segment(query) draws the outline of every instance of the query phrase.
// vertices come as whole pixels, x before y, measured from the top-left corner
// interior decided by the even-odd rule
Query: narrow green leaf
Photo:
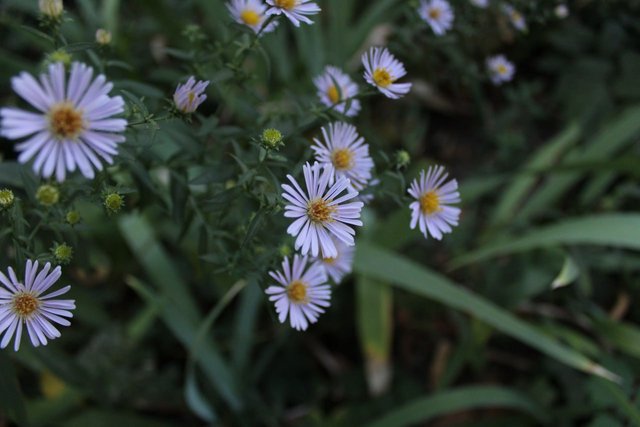
[[[378,280],[389,282],[406,291],[435,300],[449,307],[463,311],[478,318],[498,330],[535,348],[553,358],[574,368],[609,379],[618,380],[616,375],[579,353],[544,334],[536,328],[489,301],[450,281],[446,278],[419,265],[403,257],[367,243],[360,241],[356,255],[354,269],[359,273]]]
[[[432,395],[416,399],[395,410],[376,421],[368,425],[368,427],[399,427],[423,423],[436,417],[472,409],[485,408],[505,408],[523,411],[539,421],[545,421],[547,417],[544,409],[526,396],[515,390],[500,387],[486,386],[471,386],[442,392]]]

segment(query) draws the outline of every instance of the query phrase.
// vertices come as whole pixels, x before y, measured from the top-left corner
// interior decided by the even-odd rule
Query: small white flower
[[[448,176],[442,166],[430,167],[426,173],[422,169],[419,179],[415,179],[411,184],[408,193],[417,200],[409,204],[412,211],[410,228],[414,229],[419,223],[419,228],[426,238],[429,234],[437,240],[441,240],[444,233],[450,233],[452,230],[451,226],[457,226],[461,209],[449,205],[461,202],[456,179],[444,183]]]
[[[227,5],[228,8],[232,17],[237,23],[248,26],[250,28],[256,33],[260,33],[262,34],[271,32],[275,30],[279,22],[275,21],[269,23],[263,30],[262,28],[267,18],[266,12],[267,8],[263,1],[259,0],[231,0]]]
[[[335,284],[340,284],[342,280],[347,274],[351,273],[352,269],[355,251],[355,246],[346,246],[343,242],[333,239],[337,249],[337,256],[333,257],[318,258],[316,262],[319,266],[323,268],[327,274],[331,277]]]
[[[486,65],[490,75],[490,78],[494,85],[501,85],[501,84],[512,80],[515,73],[515,66],[509,61],[508,61],[504,55],[498,55],[490,57],[486,60]]]
[[[362,57],[362,61],[365,68],[365,72],[364,77],[369,84],[378,88],[378,90],[391,99],[397,99],[407,94],[411,88],[411,83],[394,83],[399,79],[406,75],[404,65],[395,58],[386,48],[376,47],[372,47],[369,51],[364,53]]]
[[[526,21],[523,15],[517,10],[509,4],[503,4],[503,10],[509,19],[514,28],[522,32],[526,32],[528,28]]]
[[[102,74],[93,79],[93,68],[80,63],[73,63],[67,84],[64,65],[60,62],[49,65],[48,72],[40,76],[39,81],[25,71],[10,81],[15,92],[40,112],[34,113],[14,108],[0,108],[0,135],[10,139],[30,138],[16,145],[16,150],[20,153],[17,160],[23,164],[35,157],[32,170],[46,178],[50,178],[55,171],[56,179],[61,182],[65,180],[67,171],[72,172],[78,169],[87,178],[92,179],[95,175],[94,169],[103,170],[102,159],[109,164],[113,163],[113,156],[118,154],[117,145],[125,140],[124,136],[117,134],[126,130],[127,120],[111,117],[124,112],[124,100],[119,96],[113,97],[107,96],[113,87]]]
[[[50,17],[55,18],[59,18],[63,11],[63,0],[39,0],[39,8],[41,13]]]
[[[331,257],[337,256],[337,250],[332,239],[331,234],[351,247],[355,244],[354,239],[355,231],[351,226],[362,226],[360,219],[361,210],[363,206],[362,202],[346,202],[358,196],[358,192],[350,189],[351,185],[349,180],[345,178],[338,178],[333,185],[328,186],[334,172],[330,166],[322,168],[320,164],[316,163],[311,167],[308,163],[303,166],[304,179],[307,191],[303,191],[299,184],[291,175],[286,175],[293,187],[287,184],[281,185],[285,191],[281,196],[291,203],[285,206],[285,218],[296,218],[286,231],[291,235],[297,236],[295,244],[296,250],[300,249],[303,255],[310,253],[314,256]]]
[[[9,278],[0,272],[0,305],[0,334],[4,332],[0,347],[5,349],[14,336],[14,351],[19,350],[23,328],[26,329],[31,342],[34,347],[47,344],[48,340],[52,340],[62,336],[53,323],[68,327],[70,323],[66,318],[73,318],[71,311],[75,309],[75,300],[53,299],[70,291],[70,286],[64,287],[47,295],[43,295],[61,276],[61,267],[56,267],[50,274],[51,264],[47,263],[39,274],[38,271],[38,261],[27,260],[26,264],[24,281],[20,283],[12,267],[8,268]]]
[[[272,7],[267,10],[267,15],[278,15],[283,14],[297,27],[299,27],[301,22],[308,24],[313,24],[313,21],[306,17],[310,15],[318,14],[321,10],[319,6],[313,1],[307,0],[266,0],[266,3]]]
[[[477,7],[483,8],[487,8],[489,4],[489,0],[470,0],[471,4]]]
[[[183,113],[188,114],[195,112],[198,107],[208,98],[204,92],[210,82],[208,81],[200,81],[196,82],[195,78],[192,75],[184,85],[178,85],[174,94],[173,97],[176,107]]]
[[[351,79],[348,75],[338,68],[333,66],[327,66],[322,74],[313,80],[318,91],[317,94],[323,104],[334,109],[348,117],[353,117],[361,110],[360,100],[354,99],[358,94],[358,87]]]
[[[421,0],[418,12],[420,16],[431,28],[436,35],[440,36],[444,34],[453,27],[454,13],[449,3],[445,0]]]
[[[358,134],[355,126],[342,122],[336,122],[322,128],[323,142],[314,138],[314,144],[311,148],[315,153],[316,160],[325,168],[332,167],[334,174],[330,182],[331,185],[337,179],[345,178],[349,179],[354,189],[363,188],[372,177],[371,172],[374,166],[373,161],[369,154],[369,146]]]
[[[97,43],[101,45],[105,46],[110,44],[112,40],[112,33],[105,29],[101,28],[97,30],[96,31],[95,38]]]
[[[281,323],[285,322],[288,316],[292,327],[297,330],[306,330],[310,323],[316,323],[320,314],[324,313],[323,307],[330,307],[331,289],[327,283],[327,277],[323,268],[316,264],[308,264],[308,258],[294,255],[292,267],[289,263],[289,258],[285,256],[282,266],[282,271],[269,272],[270,276],[277,281],[278,285],[268,287],[265,292],[270,295],[269,300],[275,302],[275,307]]]
[[[564,19],[568,17],[569,15],[569,9],[567,5],[563,3],[557,5],[554,10],[555,16],[559,19]]]

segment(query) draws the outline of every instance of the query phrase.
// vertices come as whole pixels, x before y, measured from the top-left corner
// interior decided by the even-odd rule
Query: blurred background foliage
[[[454,32],[435,38],[417,17],[413,0],[321,0],[316,25],[296,29],[284,22],[253,49],[251,35],[231,23],[223,2],[216,0],[66,0],[65,51],[105,72],[128,102],[128,120],[143,122],[129,131],[117,166],[91,183],[78,178],[65,183],[61,205],[43,214],[34,200],[38,179],[15,163],[11,143],[1,141],[0,185],[14,189],[24,209],[3,217],[2,269],[29,254],[46,260],[53,241],[66,241],[75,247],[75,258],[64,272],[78,306],[74,324],[47,348],[0,352],[0,407],[5,424],[44,426],[292,425],[299,426],[531,426],[536,425],[609,427],[639,425],[640,312],[634,308],[640,286],[639,148],[640,126],[640,4],[636,1],[575,0],[566,19],[554,16],[555,1],[513,2],[527,16],[529,32],[515,33],[496,4],[485,11],[464,0],[452,1],[456,15]],[[359,81],[360,54],[371,44],[386,44],[406,65],[415,90],[401,102],[369,97],[355,124],[370,144],[381,182],[360,234],[353,277],[335,289],[330,310],[305,334],[279,325],[263,293],[267,270],[276,266],[286,239],[277,188],[286,173],[311,158],[310,140],[329,117],[314,105],[315,93],[311,80],[327,63],[343,67]],[[462,185],[463,213],[461,226],[439,243],[409,230],[405,183],[432,161],[445,164]],[[9,87],[10,78],[22,70],[37,72],[57,46],[39,29],[35,1],[1,0],[0,5],[0,97],[3,105],[17,102]],[[178,120],[158,121],[176,84],[191,73],[212,81],[208,98],[191,125]],[[493,88],[485,77],[484,58],[503,52],[518,66],[514,82]],[[254,139],[265,126],[277,126],[287,136],[285,149],[262,164]],[[118,216],[104,213],[100,193],[113,185],[126,195],[126,207]],[[393,155],[399,148],[409,151],[413,161],[405,175],[394,169]],[[113,46],[99,49],[92,41],[100,26],[114,32]],[[73,230],[62,221],[70,207],[82,213],[82,223]]]

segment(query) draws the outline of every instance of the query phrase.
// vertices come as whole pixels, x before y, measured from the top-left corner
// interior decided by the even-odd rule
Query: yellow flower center
[[[392,84],[394,81],[389,73],[386,69],[382,68],[377,68],[373,74],[373,80],[375,81],[376,85],[380,87],[385,88]]]
[[[49,121],[50,129],[54,136],[60,139],[76,139],[84,128],[84,122],[82,113],[78,110],[69,102],[63,102],[53,106],[49,112]]]
[[[441,210],[440,204],[440,200],[439,196],[436,191],[429,191],[421,196],[419,200],[421,210],[424,214],[429,215],[433,214]]]
[[[340,94],[337,87],[335,85],[330,87],[329,87],[326,93],[332,104],[337,104],[340,100]]]
[[[250,9],[246,9],[241,12],[240,16],[243,22],[247,25],[252,27],[257,25],[260,21],[260,15],[255,11]]]
[[[275,0],[275,4],[276,6],[284,9],[289,10],[293,9],[296,6],[297,0]]]
[[[290,300],[295,303],[303,303],[307,301],[307,285],[300,281],[294,281],[288,286],[287,290],[287,294]]]
[[[307,207],[307,214],[310,220],[316,223],[321,223],[333,221],[331,215],[337,209],[333,206],[329,206],[328,202],[323,199],[319,198],[314,200],[310,201]]]
[[[441,10],[438,8],[430,8],[428,14],[431,19],[437,20],[440,18],[441,14]]]
[[[18,293],[13,299],[12,304],[13,310],[19,317],[23,319],[28,318],[39,308],[40,304],[39,300],[31,294],[27,293]]]
[[[499,64],[496,68],[497,73],[501,75],[503,75],[507,73],[507,67],[503,64]]]
[[[514,23],[518,23],[522,21],[523,18],[521,14],[517,11],[512,11],[511,16],[511,18]]]
[[[353,153],[351,150],[344,148],[335,150],[332,154],[332,162],[335,169],[340,170],[347,170],[352,168],[353,157]]]
[[[337,258],[329,257],[327,258],[322,258],[322,261],[326,264],[333,265],[336,261]]]

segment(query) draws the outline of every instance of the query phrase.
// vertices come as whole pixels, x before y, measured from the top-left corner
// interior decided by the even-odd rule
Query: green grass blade
[[[480,408],[504,408],[517,410],[525,412],[537,420],[542,421],[546,420],[546,412],[537,404],[526,396],[517,391],[507,388],[488,386],[471,386],[453,390],[449,390],[414,400],[393,411],[376,421],[368,425],[368,427],[399,427],[423,423],[436,417],[461,411]]]
[[[449,307],[463,311],[481,320],[502,332],[535,348],[553,358],[572,367],[594,375],[617,380],[617,376],[583,355],[564,345],[489,301],[450,281],[446,278],[419,265],[403,257],[367,243],[360,242],[356,254],[354,269],[359,273],[375,279],[388,282],[406,291],[435,300]]]
[[[455,259],[451,264],[454,268],[488,259],[497,256],[539,248],[570,244],[615,246],[623,248],[640,250],[640,215],[634,214],[604,214],[574,219],[570,219],[551,225],[530,230],[522,237],[503,238],[500,242],[486,245],[477,250]]]

